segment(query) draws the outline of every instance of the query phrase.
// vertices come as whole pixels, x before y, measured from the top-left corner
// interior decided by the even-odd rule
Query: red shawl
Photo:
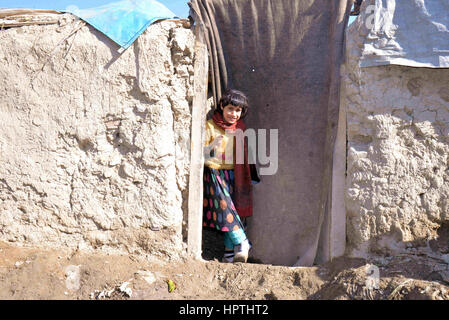
[[[235,163],[236,156],[234,156],[234,204],[238,213],[241,218],[252,216],[253,207],[252,206],[252,186],[251,181],[250,166],[248,162],[248,150],[246,140],[244,143],[244,164],[239,164]],[[217,112],[215,112],[212,118],[215,123],[224,130],[230,130],[234,131],[240,128],[243,132],[247,129],[242,119],[233,124],[229,124],[225,122],[221,114]],[[236,155],[236,142],[234,136],[234,155]]]

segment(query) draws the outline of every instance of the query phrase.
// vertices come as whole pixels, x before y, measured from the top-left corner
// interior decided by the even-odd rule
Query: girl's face
[[[234,124],[235,123],[240,119],[242,111],[242,107],[238,106],[235,106],[231,104],[227,104],[223,109],[223,117],[226,122],[230,124]]]

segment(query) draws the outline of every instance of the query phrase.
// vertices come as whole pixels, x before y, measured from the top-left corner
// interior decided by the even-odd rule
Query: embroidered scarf
[[[233,199],[237,212],[241,218],[252,216],[253,207],[252,206],[252,191],[250,167],[248,160],[248,148],[245,140],[243,144],[244,148],[244,164],[237,164],[234,157],[234,190]],[[224,121],[223,117],[219,112],[215,112],[212,118],[215,123],[224,130],[234,131],[238,129],[245,131],[246,127],[242,119],[233,124],[229,124]],[[234,136],[234,155],[236,155],[236,140]]]

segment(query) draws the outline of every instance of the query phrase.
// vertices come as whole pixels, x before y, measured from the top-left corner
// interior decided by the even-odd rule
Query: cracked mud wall
[[[342,103],[346,109],[347,127],[347,170],[346,185],[347,243],[348,253],[354,256],[365,256],[371,253],[389,254],[400,252],[408,246],[420,245],[437,236],[438,229],[449,222],[449,69],[414,68],[394,65],[364,68],[359,67],[361,50],[367,31],[363,24],[363,20],[359,19],[349,27],[347,38],[347,54],[345,68],[342,73]]]
[[[185,249],[183,238],[183,220],[187,213],[188,183],[190,153],[191,105],[194,93],[193,87],[194,37],[192,30],[184,26],[182,20],[161,21],[152,25],[122,54],[117,53],[118,46],[93,28],[72,16],[63,14],[56,25],[15,27],[0,31],[0,153],[0,239],[22,245],[30,245],[92,249],[101,249],[107,251],[128,252],[175,257]]]

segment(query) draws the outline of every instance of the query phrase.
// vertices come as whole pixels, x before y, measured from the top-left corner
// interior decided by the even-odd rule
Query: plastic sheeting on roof
[[[365,38],[362,50],[361,67],[365,67],[394,64],[416,67],[443,68],[449,68],[449,0],[365,0],[358,21],[363,24],[362,28],[369,28],[369,32]]]
[[[142,32],[144,32],[149,25],[156,21],[161,19],[174,18],[176,15],[162,4],[157,1],[151,0],[125,0],[116,2],[93,8],[85,9],[79,9],[75,6],[68,7],[65,11],[73,14],[79,17],[121,46],[121,50],[128,48]]]

